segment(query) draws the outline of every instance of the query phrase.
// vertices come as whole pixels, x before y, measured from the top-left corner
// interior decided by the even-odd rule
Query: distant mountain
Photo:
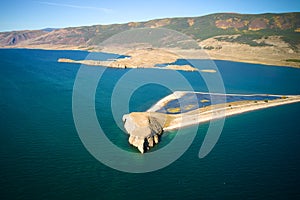
[[[20,31],[4,32],[0,33],[0,47],[16,47],[39,48],[68,48],[91,49],[113,35],[130,29],[148,27],[152,28],[159,27],[175,30],[185,34],[191,37],[198,42],[201,47],[213,53],[227,55],[229,51],[225,47],[231,44],[230,49],[236,47],[238,52],[237,44],[241,45],[250,52],[249,48],[256,47],[273,47],[265,50],[271,53],[277,53],[285,57],[292,59],[297,58],[300,48],[300,12],[295,13],[288,13],[274,14],[270,13],[262,14],[248,14],[226,13],[211,14],[206,16],[196,17],[173,18],[157,19],[144,22],[131,22],[123,24],[100,25],[64,28],[60,29],[47,29],[31,31]]]
[[[38,30],[28,31],[24,30],[26,31],[20,31],[4,32],[0,33],[0,46],[13,46],[19,44],[23,42],[27,42],[28,41],[33,40],[47,33],[46,31]]]
[[[234,35],[239,34],[242,36],[235,38],[219,38],[219,40],[225,40],[231,42],[245,43],[251,45],[264,45],[252,41],[254,40],[269,36],[281,36],[283,40],[295,47],[300,43],[300,13],[266,14],[257,14],[253,15],[245,14],[225,13],[213,14],[200,17],[170,18],[152,20],[144,22],[132,22],[124,24],[100,25],[76,27],[59,29],[55,29],[49,28],[41,30],[31,31],[17,31],[0,33],[0,46],[23,45],[21,44],[32,45],[47,44],[52,45],[89,46],[96,45],[113,35],[120,32],[134,28],[151,27],[161,27],[175,30],[188,35],[199,41],[216,36],[225,35]]]

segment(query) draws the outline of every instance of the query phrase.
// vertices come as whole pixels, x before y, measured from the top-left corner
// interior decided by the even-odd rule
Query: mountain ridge
[[[164,18],[138,22],[132,22],[116,24],[71,27],[47,30],[30,30],[6,32],[0,32],[0,48],[33,48],[66,49],[99,50],[98,45],[115,34],[136,28],[165,28],[177,31],[187,35],[194,39],[199,45],[215,58],[220,59],[227,56],[231,53],[233,57],[236,52],[230,53],[229,48],[232,51],[238,50],[241,45],[245,52],[262,51],[267,51],[271,54],[279,54],[280,60],[280,64],[299,67],[299,63],[286,60],[294,60],[300,57],[300,12],[292,12],[290,13],[274,13],[252,14],[228,13],[218,13],[195,17],[186,17]],[[246,54],[241,56],[250,60],[254,59],[255,55]],[[271,62],[267,61],[268,65],[278,62]],[[239,60],[238,56],[236,59],[230,58],[230,60]]]

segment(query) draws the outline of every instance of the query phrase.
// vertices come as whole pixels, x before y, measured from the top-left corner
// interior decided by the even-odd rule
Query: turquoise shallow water
[[[209,124],[201,125],[194,141],[185,154],[172,164],[164,169],[144,174],[133,174],[116,171],[100,163],[90,155],[81,142],[76,131],[72,114],[72,91],[75,78],[80,65],[56,62],[59,57],[68,57],[72,59],[84,59],[88,52],[76,51],[58,51],[1,49],[0,55],[0,199],[7,199],[172,199],[294,199],[298,199],[300,195],[298,188],[300,181],[300,132],[299,103],[261,110],[227,118],[220,139],[210,154],[202,159],[198,159],[198,153]],[[227,93],[245,93],[300,94],[300,71],[295,69],[222,61],[215,61],[224,79]],[[138,152],[127,144],[127,136],[116,125],[112,117],[109,104],[114,85],[128,70],[108,69],[100,82],[96,95],[96,109],[101,125],[113,143],[126,150],[133,152]],[[144,111],[161,98],[172,92],[168,89],[155,84],[149,84],[138,89],[132,96],[129,105],[131,111]],[[193,73],[181,72],[191,82],[196,91],[207,91],[203,80]],[[165,145],[175,136],[171,133],[163,136],[161,146]],[[113,55],[102,54],[103,59],[109,58]],[[173,80],[165,71],[166,79]],[[194,61],[200,65],[204,63],[203,61]]]
[[[196,109],[199,108],[216,104],[221,104],[227,102],[227,103],[239,101],[265,101],[277,99],[281,98],[281,96],[259,95],[241,95],[233,94],[235,95],[218,94],[198,93],[190,92],[192,93],[188,93],[177,99],[172,100],[167,103],[161,109],[157,110],[157,112],[170,114],[176,114],[188,112]],[[177,112],[169,112],[168,109],[173,109],[175,108],[179,108],[181,109]],[[212,102],[212,98],[213,100],[215,102]]]

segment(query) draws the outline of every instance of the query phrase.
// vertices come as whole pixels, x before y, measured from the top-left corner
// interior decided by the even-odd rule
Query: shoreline
[[[283,61],[279,62],[275,60],[264,60],[266,61],[257,60],[243,59],[235,57],[231,57],[227,55],[226,56],[222,55],[212,54],[214,53],[207,52],[210,58],[209,59],[216,61],[218,60],[223,61],[238,62],[243,63],[256,64],[274,67],[286,67],[300,69],[299,65],[300,65],[299,63],[293,62],[289,62]],[[119,49],[115,50],[108,50],[102,49],[104,50],[98,49],[91,49],[87,47],[83,48],[81,48],[74,46],[68,46],[48,47],[43,47],[39,46],[33,47],[12,47],[2,46],[0,49],[14,49],[45,50],[71,50],[78,51],[95,52],[110,53],[114,53],[119,54],[125,51],[123,51]],[[189,59],[198,59],[196,58],[190,57],[192,58],[186,58]],[[202,58],[197,58],[200,59],[204,59]]]

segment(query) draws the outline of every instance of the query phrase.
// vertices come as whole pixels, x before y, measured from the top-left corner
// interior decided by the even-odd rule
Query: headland
[[[252,95],[230,94],[223,95],[221,94],[212,94],[196,92],[184,92],[178,91],[162,99],[145,112],[135,112],[124,115],[123,118],[124,126],[129,135],[129,143],[137,148],[142,154],[158,143],[162,134],[167,131],[174,130],[193,125],[209,121],[234,115],[256,110],[293,103],[300,102],[300,95]],[[185,104],[184,99],[191,95],[196,95],[197,102]],[[180,105],[180,107],[172,107],[172,105],[178,106],[178,102],[174,104],[178,99],[183,102],[184,106]],[[211,102],[215,98],[215,102],[222,102],[214,104]],[[226,102],[218,101],[217,97],[220,98]],[[207,98],[209,96],[212,98]]]

